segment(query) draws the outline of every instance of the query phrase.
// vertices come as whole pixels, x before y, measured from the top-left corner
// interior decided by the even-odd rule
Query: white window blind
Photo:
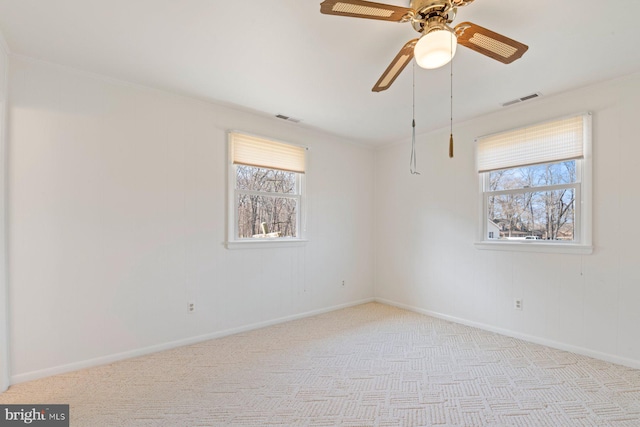
[[[260,167],[280,170],[301,173],[305,173],[305,148],[248,135],[234,132],[230,133],[232,154],[231,152],[232,164],[239,164],[256,167]]]
[[[585,114],[564,119],[553,121],[478,138],[477,154],[478,172],[486,172],[509,168],[584,158],[584,139],[588,130],[587,123],[591,115]]]

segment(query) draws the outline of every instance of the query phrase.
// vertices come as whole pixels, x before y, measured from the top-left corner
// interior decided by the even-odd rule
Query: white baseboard
[[[369,298],[337,305],[238,327],[152,346],[114,354],[16,375],[11,377],[11,384],[19,383],[102,365],[196,343],[258,329],[294,320],[300,319],[371,302],[377,302],[457,323],[489,331],[558,349],[633,368],[640,369],[640,361],[600,352],[547,339],[460,318],[381,298]]]
[[[516,331],[495,327],[490,325],[448,315],[381,298],[375,298],[376,302],[393,306],[426,315],[496,333],[534,343],[586,356],[636,369],[640,369],[640,360],[631,359],[597,351],[535,336],[521,333]]]
[[[91,359],[20,374],[11,376],[11,384],[15,384],[92,367],[99,366],[174,348],[193,344],[209,340],[258,329],[290,321],[313,316],[374,301],[374,297],[361,300],[332,306],[247,325],[179,340],[146,347]]]

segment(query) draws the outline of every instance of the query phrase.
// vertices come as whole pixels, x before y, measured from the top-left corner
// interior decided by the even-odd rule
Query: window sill
[[[480,242],[475,242],[475,248],[482,250],[517,251],[526,252],[551,253],[580,254],[589,254],[593,253],[593,247],[594,246],[568,243],[548,243],[533,241],[526,241],[493,242],[486,241]]]
[[[234,241],[228,241],[224,243],[227,249],[252,249],[292,247],[297,247],[307,245],[305,244],[309,241],[305,239],[276,239],[263,238],[259,239],[250,239]]]

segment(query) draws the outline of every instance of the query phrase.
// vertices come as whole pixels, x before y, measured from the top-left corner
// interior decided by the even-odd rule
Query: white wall
[[[572,350],[640,368],[640,268],[640,230],[636,225],[640,204],[638,193],[638,170],[640,122],[636,116],[640,108],[640,74],[508,108],[496,113],[454,126],[455,158],[448,159],[448,130],[419,136],[417,147],[419,175],[410,175],[408,165],[410,146],[408,140],[376,152],[376,229],[380,231],[376,243],[376,297],[402,306]],[[594,254],[583,256],[478,250],[474,246],[477,236],[479,210],[478,177],[474,170],[474,137],[584,111],[593,111],[594,192],[593,231]],[[513,300],[523,298],[523,311],[513,310]]]
[[[53,65],[10,56],[9,182],[10,304],[12,379],[13,383],[138,354],[303,314],[373,298],[373,152],[330,136],[275,119],[108,80]],[[308,228],[309,243],[303,247],[225,250],[226,134],[227,129],[237,129],[310,147],[307,187],[309,197]],[[196,301],[197,313],[187,314],[187,300]]]
[[[6,148],[7,99],[8,87],[7,89],[8,61],[8,49],[4,40],[2,33],[0,33],[0,391],[6,390],[9,385],[8,336],[8,303],[7,298],[6,245]]]

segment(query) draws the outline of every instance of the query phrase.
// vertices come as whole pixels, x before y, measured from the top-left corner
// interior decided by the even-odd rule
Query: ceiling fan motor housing
[[[415,12],[411,19],[412,27],[418,32],[422,34],[426,34],[431,31],[438,29],[450,29],[445,25],[451,23],[454,19],[457,11],[456,6],[452,0],[412,0],[410,6]]]
[[[460,7],[465,6],[473,2],[475,0],[411,0],[409,7],[415,10],[419,10],[422,8],[427,7],[435,3],[444,4],[448,4],[450,8],[455,7]]]

